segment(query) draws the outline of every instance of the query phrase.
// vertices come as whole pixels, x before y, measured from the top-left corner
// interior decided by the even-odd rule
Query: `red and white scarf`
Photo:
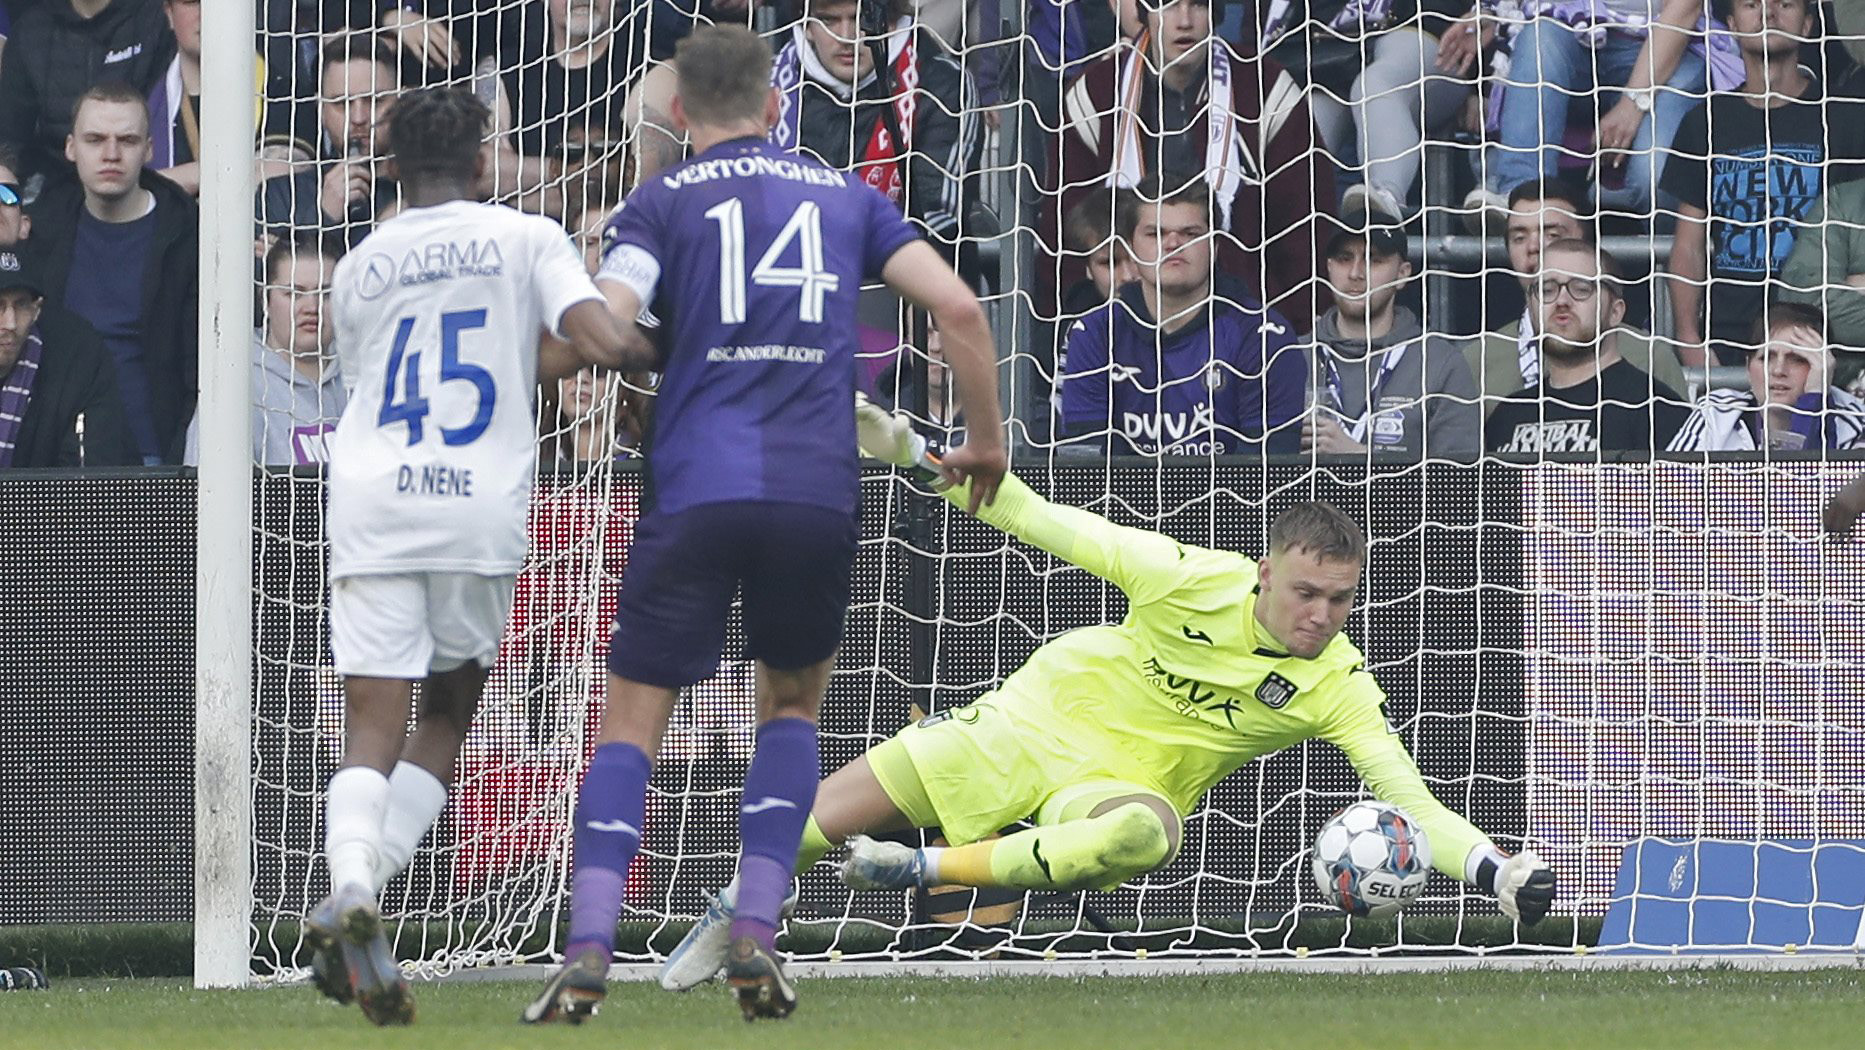
[[[903,203],[905,191],[903,156],[911,149],[919,78],[917,36],[910,18],[901,18],[887,38],[888,63],[892,71],[893,106],[900,134],[906,142],[894,142],[885,116],[877,120],[864,148],[856,157],[853,169],[864,181],[887,195],[895,204]],[[838,101],[852,106],[860,90],[874,82],[873,70],[856,85],[851,86],[828,72],[808,39],[803,22],[797,24],[772,65],[772,83],[779,95],[779,117],[771,135],[773,143],[790,152],[803,148],[800,141],[801,89],[805,77],[829,91]]]

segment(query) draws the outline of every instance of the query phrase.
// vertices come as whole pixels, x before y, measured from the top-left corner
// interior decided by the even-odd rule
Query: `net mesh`
[[[1391,716],[1436,793],[1510,849],[1534,845],[1562,872],[1558,916],[1591,921],[1630,895],[1614,881],[1623,852],[1644,838],[1865,840],[1858,777],[1865,567],[1857,550],[1819,542],[1816,509],[1858,466],[1818,459],[1728,463],[1472,465],[1453,455],[1261,458],[1274,361],[1201,360],[1168,374],[1169,342],[1156,331],[1138,389],[1154,433],[1135,432],[1113,408],[1086,428],[1062,426],[1060,386],[1117,395],[1119,363],[1077,370],[1064,353],[1071,329],[1116,298],[1085,280],[1098,253],[1120,266],[1137,248],[1099,171],[1067,167],[1068,139],[1142,113],[1141,130],[1226,116],[1224,108],[1143,91],[1070,100],[1070,86],[1114,31],[1094,4],[1063,4],[1086,28],[991,4],[902,4],[888,40],[916,39],[944,91],[921,91],[899,199],[979,290],[996,332],[1020,473],[1047,496],[1191,542],[1260,552],[1269,516],[1298,499],[1328,498],[1366,524],[1373,543],[1359,608],[1348,627],[1391,697]],[[310,237],[353,243],[396,207],[380,159],[393,93],[414,82],[470,85],[495,111],[485,189],[491,198],[559,219],[587,250],[631,183],[678,159],[680,136],[669,121],[668,40],[697,19],[748,20],[780,46],[798,37],[792,5],[570,3],[465,4],[427,21],[391,11],[392,32],[333,44],[335,21],[264,26],[271,160],[261,230],[302,245],[266,272],[263,323],[316,294],[318,270],[296,271]],[[600,706],[608,625],[642,489],[614,383],[586,375],[542,394],[532,548],[510,625],[440,825],[383,898],[403,945],[430,971],[555,957],[567,904],[570,809]],[[1496,922],[1493,902],[1441,877],[1394,928],[1332,925],[1307,872],[1309,838],[1325,818],[1364,789],[1332,748],[1308,744],[1254,763],[1220,784],[1188,822],[1174,862],[1112,894],[1034,895],[1008,920],[937,922],[910,896],[849,893],[824,865],[806,874],[792,943],[805,958],[904,958],[1132,952],[1196,955],[1371,951],[1373,945],[1453,952],[1573,944],[1590,935],[1580,922],[1535,939]],[[824,769],[839,767],[925,711],[973,700],[1060,632],[1123,615],[1120,592],[955,513],[894,475],[864,478],[862,540],[847,634],[822,719]],[[1215,178],[1204,205],[1257,216],[1257,229],[1207,239],[1243,287],[1187,311],[1208,326],[1241,301],[1269,303],[1296,348],[1310,321],[1337,189],[1390,159],[1413,167],[1424,208],[1406,248],[1418,276],[1401,298],[1429,332],[1476,332],[1519,316],[1522,299],[1500,241],[1454,235],[1462,196],[1490,161],[1443,125],[1391,157],[1361,128],[1335,164],[1307,108],[1330,89],[1289,87],[1231,52],[1240,154],[1186,153],[1201,186],[1216,162],[1250,168],[1229,199]],[[328,666],[321,479],[315,470],[268,469],[256,504],[255,969],[269,978],[301,973],[300,921],[324,892],[320,793],[341,747],[341,685]],[[752,678],[735,622],[719,674],[684,693],[653,776],[643,849],[628,879],[623,958],[663,954],[735,867],[737,794],[751,750]],[[958,423],[926,322],[877,289],[864,297],[862,382],[938,430]],[[839,167],[873,165],[878,108],[861,95],[815,105],[805,147]],[[309,425],[303,406],[261,419],[259,436],[315,463],[337,406],[326,399]],[[1634,319],[1666,321],[1649,229],[1628,225],[1607,243],[1645,245],[1632,264]],[[1225,39],[1256,39],[1235,5],[1216,11]],[[1219,417],[1216,392],[1241,387],[1238,417]],[[1081,443],[1141,458],[1072,458]],[[1322,396],[1312,382],[1296,393],[1297,409]],[[1391,89],[1412,98],[1425,74]]]

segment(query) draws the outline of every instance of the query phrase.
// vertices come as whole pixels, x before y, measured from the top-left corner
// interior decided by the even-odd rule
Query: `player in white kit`
[[[409,1023],[414,1002],[382,931],[376,900],[437,817],[507,618],[527,544],[526,517],[536,452],[533,401],[540,373],[568,374],[586,364],[638,368],[653,357],[640,332],[618,330],[564,230],[547,219],[469,200],[489,113],[469,92],[428,88],[400,98],[389,138],[405,211],[381,225],[337,266],[332,286],[335,341],[351,398],[332,439],[328,507],[332,651],[346,692],[344,759],[327,786],[326,847],[332,891],[306,921],[315,978],[327,996],[356,1001],[376,1024]],[[425,682],[416,728],[405,731],[416,681]]]

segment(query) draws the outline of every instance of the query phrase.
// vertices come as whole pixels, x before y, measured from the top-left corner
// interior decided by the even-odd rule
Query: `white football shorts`
[[[460,667],[471,659],[484,667],[492,666],[513,602],[516,577],[441,572],[347,576],[331,581],[331,644],[338,674],[415,680]]]

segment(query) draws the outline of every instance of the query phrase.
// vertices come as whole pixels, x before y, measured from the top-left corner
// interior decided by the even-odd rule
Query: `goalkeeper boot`
[[[542,994],[525,1008],[520,1018],[526,1024],[541,1024],[562,1020],[576,1025],[595,1015],[606,994],[606,979],[609,961],[601,950],[592,949],[582,952],[576,959],[569,959],[547,985]]]
[[[727,981],[733,989],[746,1022],[762,1018],[782,1019],[790,1015],[796,1007],[797,997],[776,956],[750,937],[740,937],[732,941],[725,969]]]
[[[923,885],[927,874],[924,851],[897,843],[878,841],[863,835],[850,836],[846,843],[850,853],[838,866],[843,883],[856,890],[895,890],[916,888]]]
[[[659,979],[661,986],[668,991],[685,991],[714,979],[725,965],[731,942],[730,929],[735,916],[737,885],[735,881],[711,896],[704,913],[670,954],[661,969]],[[796,906],[799,890],[794,882],[781,907],[780,917],[788,917]]]
[[[306,945],[311,950],[310,969],[314,985],[322,994],[340,1004],[348,1005],[353,999],[352,976],[344,960],[338,916],[337,895],[333,893],[320,902],[305,920],[304,937]]]
[[[342,959],[350,975],[354,995],[365,1017],[378,1026],[407,1025],[414,1021],[415,1006],[408,984],[388,943],[375,900],[368,890],[352,885],[336,892]]]

